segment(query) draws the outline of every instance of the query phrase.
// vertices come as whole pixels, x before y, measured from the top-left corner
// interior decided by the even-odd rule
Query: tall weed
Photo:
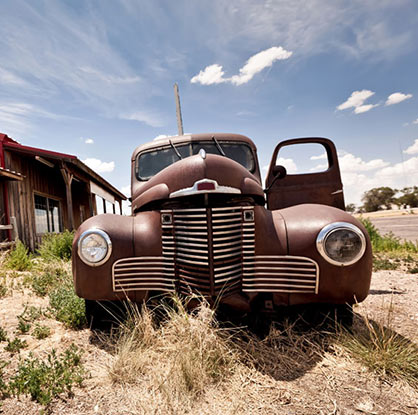
[[[55,289],[49,295],[49,300],[50,306],[54,315],[57,320],[63,323],[68,327],[74,329],[79,329],[86,325],[86,320],[85,304],[84,300],[78,297],[75,292],[72,284],[67,284]]]
[[[74,236],[74,232],[66,230],[61,233],[53,233],[47,234],[42,238],[42,242],[38,250],[39,255],[45,260],[50,261],[50,260],[59,259],[68,260],[71,258],[72,244]]]
[[[30,256],[29,251],[19,239],[16,243],[14,248],[10,251],[5,263],[8,268],[19,271],[26,271],[31,269],[32,267],[31,254]]]

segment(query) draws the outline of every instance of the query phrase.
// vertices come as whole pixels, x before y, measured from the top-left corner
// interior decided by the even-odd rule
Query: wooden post
[[[94,214],[93,199],[93,194],[91,193],[90,182],[86,182],[86,186],[88,195],[89,209],[89,211],[90,217],[94,216],[95,212]]]
[[[16,217],[12,216],[10,218],[10,224],[11,224],[13,228],[12,231],[12,241],[16,241],[18,238],[18,233]]]
[[[176,106],[176,111],[178,130],[178,135],[180,136],[184,134],[183,127],[183,123],[182,119],[180,101],[178,84],[176,82],[174,85],[174,90]]]
[[[62,165],[61,170],[60,168],[65,183],[66,189],[67,208],[68,214],[68,227],[71,232],[74,228],[74,219],[73,212],[72,195],[71,186],[74,175],[71,173],[66,169],[64,165]]]

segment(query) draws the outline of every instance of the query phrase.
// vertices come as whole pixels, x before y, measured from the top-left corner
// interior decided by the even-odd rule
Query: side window
[[[35,219],[36,233],[41,234],[50,232],[57,233],[61,232],[62,228],[61,224],[62,222],[61,211],[59,201],[54,199],[39,195],[35,194],[34,196],[35,208]]]
[[[276,165],[280,165],[285,167],[288,175],[297,175],[302,174],[317,173],[325,171],[330,167],[327,153],[325,148],[322,144],[316,143],[302,143],[298,144],[293,144],[287,145],[281,148],[277,156]]]

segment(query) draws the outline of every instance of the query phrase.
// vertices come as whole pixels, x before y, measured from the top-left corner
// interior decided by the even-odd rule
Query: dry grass
[[[153,311],[145,307],[140,310],[134,307],[129,308],[130,317],[127,323],[123,324],[116,335],[115,351],[116,356],[109,370],[109,375],[113,382],[125,384],[138,384],[145,381],[152,390],[152,395],[158,395],[158,400],[163,400],[170,407],[190,407],[195,399],[209,386],[226,380],[233,372],[239,360],[237,349],[232,346],[231,333],[220,328],[214,316],[214,312],[204,302],[192,313],[188,312],[184,302],[174,297],[172,305],[163,304],[158,309]]]
[[[341,330],[338,336],[338,342],[357,360],[378,376],[388,381],[392,379],[396,380],[407,381],[412,387],[418,388],[418,347],[416,343],[399,334],[393,329],[392,321],[394,313],[394,307],[390,302],[385,321],[375,321],[371,319],[366,315],[358,316],[358,320],[352,332]]]

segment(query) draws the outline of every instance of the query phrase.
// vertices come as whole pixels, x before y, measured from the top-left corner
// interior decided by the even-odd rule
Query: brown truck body
[[[276,306],[317,303],[338,304],[352,304],[363,300],[369,292],[372,263],[370,240],[362,224],[344,210],[342,187],[335,146],[330,140],[319,138],[294,139],[280,143],[275,150],[266,181],[267,189],[263,192],[255,144],[246,137],[234,134],[199,134],[163,139],[138,147],[132,155],[132,216],[99,215],[86,220],[76,232],[73,248],[73,273],[77,295],[88,300],[122,300],[128,298],[138,303],[160,293],[178,292],[185,295],[198,294],[213,302],[224,304],[238,311],[249,312],[262,300]],[[286,175],[283,168],[276,166],[277,154],[282,146],[313,142],[324,146],[330,167],[324,172],[300,175]],[[81,242],[87,234],[96,230],[104,232],[110,242],[104,260],[92,265],[82,257]]]

